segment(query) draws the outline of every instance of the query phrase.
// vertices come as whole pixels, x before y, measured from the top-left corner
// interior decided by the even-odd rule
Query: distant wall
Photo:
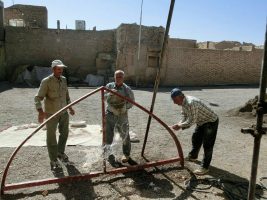
[[[218,50],[202,49],[177,48],[168,48],[165,65],[162,71],[161,86],[180,86],[182,85],[187,86],[206,85],[227,84],[258,84],[260,76],[261,63],[263,55],[263,50],[243,51]]]
[[[232,48],[241,46],[241,43],[240,42],[230,41],[222,41],[214,44],[216,50],[217,49],[222,49],[220,50],[225,49],[232,49]]]
[[[11,78],[15,71],[20,72],[20,68],[31,65],[50,67],[51,61],[55,59],[61,59],[68,67],[68,75],[83,81],[87,74],[96,74],[104,76],[106,81],[113,76],[114,70],[121,69],[125,71],[125,78],[127,83],[140,86],[152,86],[155,80],[164,33],[164,27],[152,27],[142,26],[141,42],[140,49],[140,55],[138,60],[139,42],[139,26],[136,24],[121,24],[117,29],[101,31],[91,30],[64,30],[5,26],[5,40],[1,43],[0,52],[0,80]],[[175,86],[183,85],[187,86],[225,84],[258,84],[263,53],[263,49],[258,49],[251,46],[242,46],[235,50],[201,49],[196,47],[196,41],[192,40],[169,38],[161,72],[161,86]],[[203,44],[201,46],[210,48],[210,43]],[[223,46],[229,47],[228,42],[222,42]],[[230,41],[230,46],[236,43]]]
[[[25,25],[25,26],[29,27],[40,28],[47,28],[48,26],[48,21],[47,8],[42,6],[38,6],[24,5],[23,5],[18,4],[14,5],[4,9],[4,16],[5,14],[4,20],[4,24],[7,26],[9,26],[9,20],[16,19],[20,19],[24,21]]]
[[[196,48],[196,40],[183,39],[169,38],[168,41],[168,46],[171,47],[176,47],[191,48]]]
[[[8,68],[8,73],[12,73],[12,70],[18,66],[25,65],[29,65],[50,66],[52,60],[56,59],[60,59],[68,66],[68,70],[71,75],[83,78],[89,73],[96,73],[96,58],[98,53],[107,53],[114,52],[114,30],[98,31],[87,31],[65,30],[59,30],[59,32],[54,29],[31,29],[20,27],[6,27],[6,61]]]

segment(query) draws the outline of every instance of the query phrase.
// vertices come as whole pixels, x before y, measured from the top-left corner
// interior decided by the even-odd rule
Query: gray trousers
[[[123,143],[122,149],[125,156],[130,156],[131,148],[130,138],[129,133],[129,127],[128,116],[127,112],[124,114],[118,115],[118,116],[113,114],[112,112],[106,111],[106,143],[107,145],[111,145],[113,141],[114,135],[114,129],[117,128]]]
[[[46,139],[47,144],[48,152],[50,160],[52,161],[56,159],[58,155],[58,153],[63,153],[65,152],[65,148],[68,137],[69,131],[69,114],[66,112],[52,119],[46,124],[47,130],[47,141]],[[59,132],[59,138],[57,143],[57,141],[56,132],[58,126]],[[50,114],[49,113],[47,117],[49,117],[52,115]]]

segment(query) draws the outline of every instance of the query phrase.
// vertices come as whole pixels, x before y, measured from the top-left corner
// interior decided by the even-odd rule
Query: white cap
[[[56,60],[52,61],[51,67],[54,68],[55,66],[60,67],[68,67],[66,66],[65,66],[61,60]]]

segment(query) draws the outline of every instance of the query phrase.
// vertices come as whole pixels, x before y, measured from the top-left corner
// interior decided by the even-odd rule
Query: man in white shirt
[[[107,101],[106,116],[106,143],[109,147],[112,144],[114,135],[114,130],[116,127],[119,132],[123,142],[122,151],[123,149],[123,156],[121,160],[124,164],[130,160],[131,147],[129,131],[128,111],[133,105],[125,100],[114,95],[110,93],[106,93],[105,97]],[[135,101],[134,95],[131,89],[128,85],[124,83],[124,72],[121,70],[116,70],[114,76],[115,82],[107,83],[106,87],[121,95],[129,98],[133,101]],[[115,164],[115,158],[113,154],[108,157],[108,159],[111,164]]]
[[[215,143],[218,127],[219,119],[216,113],[197,98],[192,96],[188,96],[184,95],[182,91],[178,88],[174,88],[171,92],[171,97],[174,103],[182,107],[182,118],[180,122],[171,126],[173,130],[177,130],[189,128],[194,124],[196,124],[195,130],[192,136],[192,149],[188,155],[187,160],[191,161],[195,161],[198,157],[199,151],[203,143],[204,152],[204,156],[202,162],[201,167],[193,172],[198,175],[203,175],[208,173],[211,160],[212,159],[213,149]]]

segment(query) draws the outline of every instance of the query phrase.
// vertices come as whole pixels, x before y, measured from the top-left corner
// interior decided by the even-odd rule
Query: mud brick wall
[[[197,44],[196,45],[196,40],[183,39],[169,38],[168,41],[168,46],[171,47],[178,47],[182,48],[180,47],[187,48],[196,48]]]
[[[167,54],[164,67],[162,71],[161,84],[163,86],[187,86],[233,84],[259,84],[261,64],[263,54],[263,50],[243,51],[218,50],[202,49],[177,48],[168,48]]]
[[[114,52],[114,36],[115,34],[113,30],[99,31],[58,30],[54,29],[31,29],[20,27],[6,27],[6,39],[5,43],[6,47],[6,62],[8,67],[7,71],[10,72],[15,68],[22,65],[50,66],[52,60],[57,59],[61,59],[68,67],[68,72],[73,76],[80,77],[84,79],[88,73],[96,73],[95,61],[98,53],[101,52],[107,53]]]
[[[18,5],[11,6],[7,8],[4,9],[4,23],[7,27],[9,24],[9,20],[12,19],[23,19],[25,23],[26,26],[36,27],[43,28],[47,28],[48,26],[48,21],[47,8],[42,6],[38,6],[24,5],[16,4]]]
[[[139,26],[135,24],[122,24],[117,28],[116,35],[117,59],[116,68],[124,70],[126,74],[126,81],[135,84],[147,85],[153,83],[156,75],[156,66],[149,66],[149,62],[148,59],[150,55],[157,55],[160,50],[163,39],[164,31],[164,27],[152,27],[142,26],[140,52],[139,61],[138,58],[139,30]]]
[[[140,86],[152,86],[155,80],[158,60],[160,53],[164,32],[164,27],[152,27],[142,26],[142,30],[140,54],[140,58],[138,59],[139,25],[133,24],[122,24],[117,29],[100,31],[90,30],[80,30],[34,29],[27,27],[5,27],[5,40],[2,44],[2,48],[0,58],[2,72],[0,75],[0,80],[8,79],[18,67],[28,65],[49,67],[53,59],[61,59],[68,67],[68,75],[84,80],[87,74],[97,74],[96,59],[102,57],[99,55],[112,55],[112,60],[116,61],[116,67],[111,66],[112,70],[121,69],[125,71],[127,83]],[[240,49],[237,51],[229,50],[205,49],[193,48],[196,44],[195,40],[175,39],[172,38],[168,40],[168,47],[164,56],[164,63],[161,73],[161,86],[176,86],[183,85],[188,86],[226,84],[259,84],[260,71],[263,54],[263,49],[250,48],[245,51]],[[113,72],[108,72],[109,77]]]

